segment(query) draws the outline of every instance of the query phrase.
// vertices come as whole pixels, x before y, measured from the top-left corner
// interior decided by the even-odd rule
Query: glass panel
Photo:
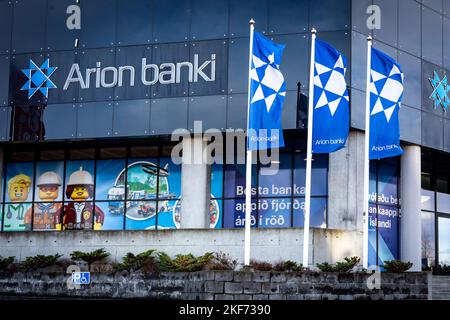
[[[156,146],[145,146],[143,147],[132,147],[131,150],[131,154],[130,156],[134,158],[137,157],[157,157],[158,153],[158,147]]]
[[[158,14],[154,14],[153,35],[154,42],[174,42],[188,40],[189,33],[190,11],[189,0],[163,0],[154,2],[154,12]]]
[[[245,198],[245,165],[225,164],[224,181],[224,189],[225,187],[224,196],[227,197],[232,197]],[[252,165],[252,186],[256,186],[256,165]],[[252,196],[256,196],[257,188],[253,187]],[[225,202],[225,211],[228,206]]]
[[[314,159],[312,165],[312,173],[311,196],[320,196],[327,195],[327,188],[328,166],[327,156],[321,155],[314,155]],[[305,154],[296,153],[294,156],[294,181],[293,192],[294,196],[304,196],[305,176],[306,167]]]
[[[226,127],[234,129],[245,129],[247,125],[247,108],[248,98],[247,94],[235,94],[233,95],[228,95],[228,103],[227,120]]]
[[[336,0],[323,0],[321,1],[310,1],[310,25],[315,27],[317,30],[326,31],[347,29],[350,25],[351,13],[351,0],[334,1]]]
[[[156,229],[156,201],[144,201],[135,199],[137,200],[127,201],[126,206],[126,219],[125,226],[126,230],[139,230]]]
[[[291,214],[292,200],[289,198],[286,199],[282,198],[274,198],[272,199],[260,199],[260,208],[258,218],[258,227],[263,228],[285,228],[291,226]]]
[[[204,130],[212,128],[222,130],[226,127],[226,102],[227,104],[226,96],[201,96],[199,97],[194,97],[189,99],[189,106],[188,125],[189,129],[194,129],[194,121],[202,121],[202,129]]]
[[[12,2],[8,1],[0,1],[0,21],[2,21],[2,26],[0,29],[0,54],[10,53],[11,41],[12,20],[13,18],[13,6]]]
[[[152,17],[153,9],[151,0],[135,0],[131,1],[125,0],[117,0],[117,36],[116,40],[118,45],[124,45],[143,44],[151,42],[152,38]]]
[[[3,141],[9,141],[10,134],[10,130],[11,114],[11,108],[9,107],[4,107],[0,108],[0,140]]]
[[[63,214],[63,204],[56,202],[40,202],[34,204],[33,221],[33,231],[53,231],[55,230],[60,231],[62,226],[61,221]]]
[[[48,103],[71,103],[79,99],[79,92],[81,89],[79,83],[74,82],[68,84],[67,88],[65,88],[65,84],[66,78],[69,74],[73,64],[78,62],[79,55],[77,51],[62,51],[58,52],[51,52],[46,55],[49,60],[50,66],[56,66],[59,68],[52,74],[51,79],[57,87],[56,89],[50,90],[48,96]],[[91,88],[95,87],[95,80],[91,79]],[[85,78],[84,71],[81,71],[83,79]]]
[[[386,205],[397,206],[398,204],[398,168],[394,166],[383,164],[385,163],[379,163],[378,170],[378,204],[382,204]]]
[[[157,158],[148,158],[144,159],[130,159],[130,163],[128,164],[127,175],[127,188],[128,186],[127,197],[128,199],[137,201],[150,200],[156,199],[157,195],[157,184],[158,162]]]
[[[6,166],[6,189],[5,202],[10,202],[5,205],[5,209],[3,221],[3,231],[20,231],[31,230],[32,210],[32,203],[25,203],[32,201],[33,194],[32,190],[33,186],[34,166],[34,162],[24,162],[20,163],[8,163]]]
[[[188,106],[188,98],[168,98],[164,99],[153,99],[151,105],[150,124],[151,134],[171,134],[175,129],[182,128],[187,128]],[[178,116],[173,117],[174,113]]]
[[[422,105],[422,110],[430,112],[442,117],[442,110],[440,106],[435,109],[433,100],[429,98],[431,96],[434,89],[429,80],[434,78],[434,72],[436,72],[441,80],[446,74],[442,71],[441,71],[439,67],[433,64],[429,63],[425,61],[422,61],[422,79],[421,77],[422,85],[422,90],[421,88],[422,96],[422,100],[421,107]]]
[[[231,200],[224,200],[224,228],[244,228],[245,224],[245,199],[235,199]],[[257,219],[257,213],[256,208],[257,210],[256,200],[254,199],[252,200],[251,223],[251,227],[256,227]]]
[[[422,269],[429,268],[435,265],[435,218],[434,213],[430,212],[422,212],[421,216],[421,220],[422,234],[421,232],[422,240]]]
[[[150,100],[130,100],[128,101],[124,101],[116,102],[114,107],[113,128],[114,136],[136,136],[148,134],[149,130],[150,114]]]
[[[75,39],[80,38],[80,30],[67,28],[67,21],[74,22],[73,17],[75,11],[69,10],[70,14],[66,13],[70,5],[76,5],[73,0],[48,0],[47,11],[46,46],[47,50],[65,50],[74,49],[75,45]],[[84,21],[81,20],[81,26],[84,27]]]
[[[420,22],[421,16],[421,6],[418,2],[410,1],[400,0],[399,3],[399,48],[412,54],[416,56],[420,57],[421,51],[421,26]],[[414,21],[417,23],[410,23]]]
[[[249,42],[248,38],[240,38],[236,39],[230,40],[229,49],[228,76],[228,83],[229,93],[243,93],[247,92],[248,86],[248,80],[246,76],[242,76],[242,70],[248,70],[248,46]]]
[[[426,210],[433,211],[435,210],[435,193],[436,192],[423,189],[421,191],[421,201],[422,207],[421,205],[422,210]]]
[[[152,46],[135,46],[131,47],[121,47],[116,49],[116,67],[118,68],[122,66],[132,66],[135,71],[131,71],[128,69],[124,69],[119,75],[122,80],[122,86],[115,86],[115,99],[119,100],[128,99],[146,98],[150,97],[151,86],[142,84],[141,77],[142,59],[145,58],[147,64],[150,64],[152,60]],[[149,80],[151,71],[147,71],[147,76]]]
[[[382,15],[382,27],[379,29],[374,29],[373,33],[376,40],[382,41],[388,44],[397,47],[397,40],[398,28],[397,30],[398,22],[398,0],[374,0],[374,5],[378,5],[380,7]],[[413,19],[408,21],[414,21]],[[404,14],[402,11],[402,15]]]
[[[81,41],[80,41],[82,48],[91,48],[106,47],[114,45],[116,33],[116,0],[91,0],[82,2],[81,19],[82,26],[81,31]]]
[[[15,106],[13,110],[14,111],[13,118],[13,128],[12,137],[14,141],[33,142],[40,140],[42,140],[45,133],[43,122],[43,108],[38,106]]]
[[[399,258],[399,237],[398,230],[399,226],[398,213],[398,209],[396,206],[392,206],[378,205],[378,252],[379,262],[382,266],[385,261],[393,260]]]
[[[369,202],[372,203],[376,203],[377,201],[377,171],[378,163],[375,161],[370,161],[369,172]]]
[[[297,84],[299,81],[302,85],[302,88],[308,88],[309,50],[308,37],[305,35],[286,35],[284,36],[276,36],[272,38],[276,43],[285,44],[285,49],[283,53],[282,61],[280,65],[280,69],[286,81],[286,90],[298,90]],[[304,57],[300,59],[299,57]]]
[[[211,167],[211,187],[210,185],[211,191],[211,197],[214,198],[221,198],[223,195],[223,170],[224,166],[220,164],[213,164]]]
[[[182,96],[188,96],[189,74],[189,68],[185,66],[180,68],[180,80],[177,84],[176,73],[176,63],[185,62],[189,61],[189,45],[186,43],[176,43],[174,44],[162,44],[153,46],[152,59],[152,64],[160,65],[159,74],[159,80],[155,84],[151,85],[151,95],[153,98]],[[148,71],[147,77],[147,81],[152,81],[155,77],[154,73]]]
[[[74,138],[76,131],[76,106],[72,104],[62,104],[58,105],[49,105],[45,108],[44,113],[45,139],[57,139]]]
[[[181,165],[177,165],[173,163],[170,157],[161,157],[158,170],[159,176],[159,192],[158,194],[159,198],[168,199],[180,198],[181,194]]]
[[[426,112],[422,112],[422,144],[425,146],[434,148],[439,149],[443,149],[443,119],[432,115]]]
[[[180,216],[181,200],[164,200],[158,202],[158,214],[157,216],[158,220],[158,224],[157,229],[171,229],[180,228]]]
[[[367,42],[366,37],[362,34],[356,32],[352,32],[352,39],[351,44],[352,48],[351,53],[351,84],[352,88],[357,88],[357,89],[365,91],[366,81],[366,77],[367,69],[366,71],[367,57]],[[357,107],[363,109],[364,109],[364,104]],[[353,103],[353,99],[351,99],[352,105]]]
[[[443,61],[442,57],[443,33],[443,17],[435,12],[427,8],[423,8],[422,13],[422,58],[429,61],[442,66]]]
[[[75,160],[66,162],[65,186],[66,186],[64,199],[79,202],[83,202],[88,201],[93,199],[94,193],[94,182],[93,178],[94,174],[94,160]]]
[[[448,218],[438,217],[438,252],[439,262],[438,260],[439,265],[450,265],[450,219]]]
[[[264,168],[268,169],[272,166],[270,165],[261,166],[259,170],[259,186],[261,190],[260,195],[270,197],[284,197],[292,195],[292,154],[281,153],[280,155],[279,164],[271,164],[274,166],[279,166],[278,171],[273,175],[264,175],[263,173],[267,171]],[[267,213],[270,214],[271,212]]]
[[[112,136],[113,116],[113,102],[94,102],[90,103],[78,104],[77,117],[77,136],[85,138],[108,137]]]
[[[46,23],[46,19],[42,17],[46,17],[47,0],[30,0],[26,1],[17,1],[14,3],[13,18],[13,26],[12,41],[13,53],[28,52],[36,52],[43,51],[45,45]]]
[[[368,15],[367,14],[367,8],[371,5],[373,1],[371,0],[355,0],[357,1],[352,1],[351,5],[352,15],[352,30],[358,31],[358,32],[362,34],[366,34],[368,33],[367,22]]]
[[[10,61],[9,56],[4,55],[6,56],[0,56],[0,106],[4,106],[8,105],[9,101],[8,99],[9,91],[9,81]]]
[[[310,219],[310,227],[317,228],[326,228],[326,218],[327,198],[311,198]],[[293,227],[304,227],[304,198],[294,198],[292,206],[293,208]]]
[[[423,4],[434,10],[440,12],[438,13],[442,13],[443,9],[443,0],[422,0]],[[444,0],[445,3],[448,0]]]
[[[230,33],[232,37],[237,37],[248,36],[249,32],[249,27],[248,23],[251,17],[257,22],[257,31],[264,34],[267,33],[268,15],[268,5],[267,0],[249,0],[245,1],[237,0],[230,0],[230,17],[229,21],[230,25]]]
[[[122,158],[126,157],[126,148],[118,147],[113,147],[109,148],[101,148],[100,151],[100,158],[106,159],[111,158]]]
[[[274,34],[299,33],[308,31],[308,0],[269,0],[269,33]]]
[[[404,78],[404,92],[402,104],[418,108],[420,109],[422,100],[421,91],[422,84],[421,83],[421,61],[420,59],[405,53],[399,51],[399,62],[402,67],[403,73],[408,76]]]
[[[440,212],[446,213],[450,213],[450,194],[446,194],[438,192],[436,193],[437,199],[437,211]]]
[[[192,14],[191,19],[191,39],[195,40],[214,39],[218,39],[226,37],[228,33],[228,0],[218,0],[214,1],[206,0],[191,0],[191,10]]]
[[[193,62],[198,58],[198,65],[201,66],[206,63],[207,65],[203,70],[204,76],[194,74],[193,82],[189,82],[189,95],[202,95],[225,94],[227,89],[228,48],[228,41],[222,40],[197,42],[191,43],[190,48],[190,61]],[[183,79],[183,71],[181,71],[181,81],[187,81],[187,77]],[[215,74],[212,73],[212,64],[215,63]],[[209,80],[216,79],[213,81]]]
[[[444,62],[444,67],[448,69],[450,69],[450,41],[445,40],[443,43],[444,43],[444,58],[443,56]],[[443,35],[443,39],[449,39],[450,37],[450,19],[444,18],[443,20],[444,26]],[[446,1],[447,2],[448,2],[450,6],[450,2]]]
[[[78,160],[94,159],[95,157],[95,149],[93,148],[84,148],[80,149],[76,148],[72,148],[71,150],[70,148],[70,156],[69,154],[70,159],[74,160]]]
[[[402,141],[407,141],[412,143],[421,144],[421,130],[417,129],[421,127],[421,112],[420,110],[408,107],[408,106],[403,105],[399,110],[400,137]]]
[[[350,101],[351,101],[350,107],[351,117],[351,126],[360,130],[364,130],[365,126],[365,92],[356,89],[352,89],[350,92],[351,97]]]
[[[119,202],[125,200],[125,159],[118,159],[116,160],[97,160],[96,177],[96,188],[95,192],[96,196],[96,200],[107,200],[110,202],[118,201],[118,203],[113,203],[109,211],[110,214],[124,214],[123,202],[121,207],[115,207]]]
[[[58,202],[62,201],[63,187],[62,183],[64,172],[64,161],[49,161],[47,162],[38,162],[36,165],[36,181],[34,201],[37,202]]]
[[[92,69],[92,73],[85,76],[84,80],[86,87],[85,89],[80,88],[79,91],[80,97],[80,101],[89,101],[112,100],[114,96],[114,90],[113,85],[115,82],[114,76],[115,72],[110,69],[104,69],[115,65],[115,49],[95,49],[93,50],[86,50],[81,52],[80,57],[80,70]],[[100,72],[94,72],[99,66],[102,71]],[[110,70],[107,72],[103,72],[103,70]]]
[[[116,201],[100,202],[96,201],[95,211],[96,215],[104,215],[104,220],[101,229],[96,230],[123,230],[124,220],[124,212],[125,202],[121,201]]]

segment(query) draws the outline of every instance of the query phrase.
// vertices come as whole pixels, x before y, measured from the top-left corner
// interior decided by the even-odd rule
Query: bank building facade
[[[1,173],[0,214],[0,255],[21,258],[37,254],[68,254],[74,250],[88,251],[104,247],[118,261],[128,252],[140,252],[152,248],[172,254],[214,251],[228,253],[242,262],[244,253],[245,195],[245,164],[227,161],[230,147],[224,132],[246,129],[248,74],[249,18],[256,20],[255,30],[286,47],[280,67],[286,81],[286,96],[283,112],[285,147],[280,149],[279,170],[273,177],[262,174],[264,164],[254,163],[252,182],[252,258],[267,261],[289,260],[301,261],[303,249],[303,222],[310,30],[315,27],[318,36],[342,52],[348,59],[347,81],[350,96],[351,128],[346,147],[332,154],[313,155],[309,260],[311,265],[325,261],[334,262],[348,256],[363,256],[363,198],[364,130],[367,35],[373,36],[373,45],[397,60],[403,69],[405,90],[399,115],[403,156],[370,162],[369,231],[369,265],[382,265],[385,260],[398,259],[412,261],[414,271],[450,264],[450,125],[447,82],[450,62],[450,1],[378,0],[217,0],[93,0],[77,2],[73,0],[0,0],[0,169]],[[214,153],[222,163],[206,164],[178,163],[171,156],[176,141],[171,140],[172,131],[183,128],[191,132],[191,142],[201,148],[183,149],[183,157],[198,158],[208,143],[193,131],[201,126],[200,134],[210,129],[219,130],[225,142],[223,148]],[[381,16],[380,25],[370,22],[378,12]]]

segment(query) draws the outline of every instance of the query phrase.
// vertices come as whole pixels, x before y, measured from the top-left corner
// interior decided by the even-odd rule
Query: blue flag
[[[284,146],[284,142],[281,124],[282,110],[285,97],[286,87],[285,81],[283,76],[279,69],[283,50],[285,46],[273,42],[256,32],[254,32],[252,57],[250,75],[250,97],[248,133],[248,150],[259,150],[282,147]]]
[[[345,78],[346,68],[346,58],[342,54],[329,44],[320,40],[316,40],[315,47],[314,70],[313,132],[312,133],[312,153],[328,153],[336,151],[344,147],[349,133],[349,97]]]
[[[401,155],[403,151],[400,146],[400,131],[399,127],[398,114],[403,95],[403,75],[400,64],[384,53],[372,47],[371,58],[370,99],[370,132],[369,155],[369,159],[379,159]]]

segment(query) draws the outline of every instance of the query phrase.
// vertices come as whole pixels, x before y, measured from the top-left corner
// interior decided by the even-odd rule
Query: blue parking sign
[[[90,272],[73,272],[72,275],[72,283],[75,284],[90,284]]]

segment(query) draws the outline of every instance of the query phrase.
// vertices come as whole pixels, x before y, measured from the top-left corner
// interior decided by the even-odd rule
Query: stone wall
[[[429,275],[425,273],[381,274],[380,288],[371,290],[367,286],[367,279],[370,275],[363,273],[349,273],[345,274],[313,272],[296,273],[290,272],[203,271],[188,273],[165,273],[145,274],[139,273],[91,274],[91,285],[82,286],[78,289],[69,290],[67,286],[68,275],[60,273],[0,273],[0,297],[5,296],[39,296],[117,298],[174,299],[199,300],[316,300],[323,299],[330,300],[389,299],[428,299]]]

